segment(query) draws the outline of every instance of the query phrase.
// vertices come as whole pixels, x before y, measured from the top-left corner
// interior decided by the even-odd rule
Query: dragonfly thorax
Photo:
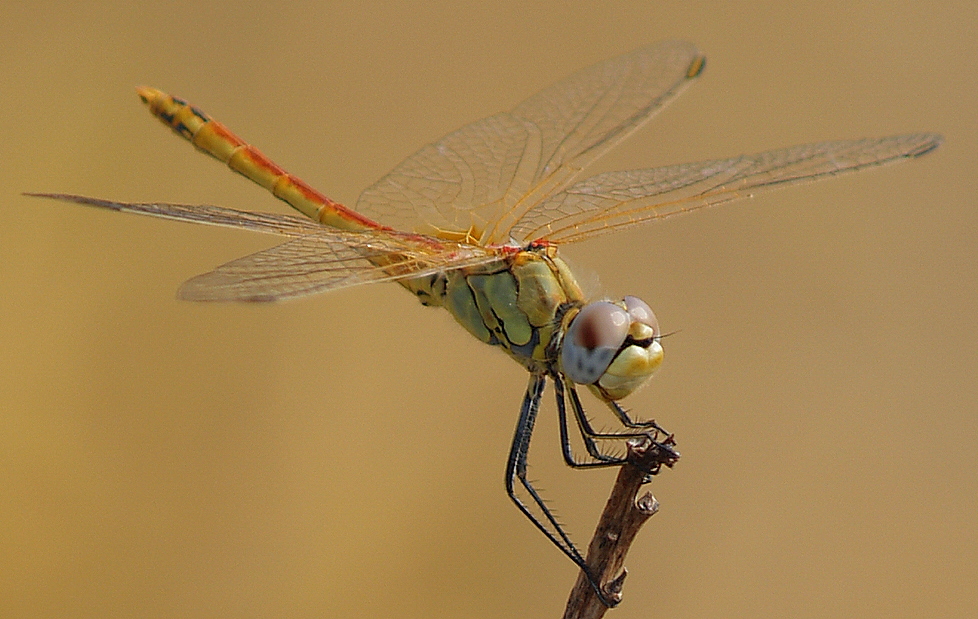
[[[564,322],[562,318],[569,308],[578,308],[584,303],[583,294],[569,268],[556,254],[556,246],[531,245],[526,248],[500,254],[499,260],[477,266],[452,270],[424,278],[402,281],[425,305],[442,306],[470,333],[482,342],[500,347],[531,372],[550,372],[557,364],[554,342],[559,341],[558,334]]]
[[[563,339],[560,344],[559,369],[572,382],[589,385],[598,396],[610,400],[618,400],[632,393],[648,379],[660,365],[663,356],[657,319],[649,306],[636,297],[627,296],[620,302],[598,301],[587,304],[569,318]]]

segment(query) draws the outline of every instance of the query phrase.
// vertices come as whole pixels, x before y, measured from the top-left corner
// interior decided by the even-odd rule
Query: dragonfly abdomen
[[[260,185],[308,217],[323,224],[346,230],[386,229],[385,227],[331,200],[271,161],[257,149],[243,141],[219,122],[185,101],[153,88],[139,87],[136,92],[154,115],[201,151],[223,162],[234,171]]]

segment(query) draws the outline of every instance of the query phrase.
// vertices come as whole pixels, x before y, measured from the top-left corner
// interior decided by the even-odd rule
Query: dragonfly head
[[[649,306],[636,297],[627,296],[620,302],[598,301],[586,305],[571,318],[561,345],[559,359],[560,371],[574,383],[588,385],[600,396],[609,400],[618,400],[635,391],[659,367],[663,356],[657,319]]]

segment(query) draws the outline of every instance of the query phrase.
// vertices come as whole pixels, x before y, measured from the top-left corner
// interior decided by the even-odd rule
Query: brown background
[[[286,208],[167,133],[138,103],[132,87],[143,82],[183,95],[214,115],[294,172],[344,203],[418,147],[465,123],[506,108],[573,70],[655,40],[687,37],[710,57],[704,79],[648,127],[600,163],[599,170],[671,164],[820,140],[931,130],[948,137],[940,151],[913,163],[777,193],[565,249],[600,294],[637,294],[653,304],[667,332],[665,365],[651,385],[627,403],[676,431],[684,458],[653,485],[663,507],[632,549],[624,603],[613,617],[978,617],[978,218],[976,214],[978,11],[974,2],[759,2],[419,3],[385,2],[212,3],[41,3],[0,9],[0,188],[0,617],[557,617],[576,572],[512,507],[502,489],[504,460],[525,381],[522,369],[393,286],[368,287],[277,306],[197,305],[173,300],[181,280],[271,243],[257,236],[112,214],[20,197],[20,191],[65,191],[125,200],[199,202],[286,213]],[[587,541],[613,474],[568,472],[559,461],[551,402],[540,423],[532,471],[580,542]]]

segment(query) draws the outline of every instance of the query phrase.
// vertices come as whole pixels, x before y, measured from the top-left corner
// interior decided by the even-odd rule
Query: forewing
[[[920,156],[936,148],[943,139],[937,134],[913,134],[873,139],[816,143],[732,158],[651,169],[613,172],[598,175],[577,183],[528,211],[512,230],[516,238],[543,239],[563,243],[571,242],[668,216],[751,196],[753,191],[806,182]]]
[[[528,209],[569,185],[581,169],[639,127],[683,89],[698,73],[704,63],[693,45],[683,42],[666,42],[645,47],[582,70],[527,99],[510,112],[498,114],[463,127],[415,153],[361,195],[357,210],[391,226],[452,238],[465,234],[484,244],[508,242],[511,227]]]
[[[183,284],[178,293],[179,298],[195,301],[236,301],[263,302],[290,299],[356,285],[425,276],[448,269],[475,265],[497,260],[496,256],[479,247],[413,235],[399,235],[376,231],[350,232],[325,229],[314,234],[299,237],[272,248],[231,261],[210,272],[194,277]]]

